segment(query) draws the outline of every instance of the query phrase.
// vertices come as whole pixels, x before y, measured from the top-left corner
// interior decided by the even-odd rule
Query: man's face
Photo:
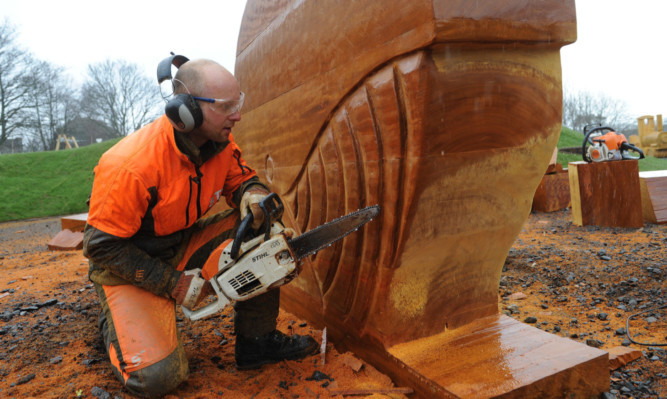
[[[220,143],[224,143],[229,140],[229,136],[235,123],[241,120],[240,107],[237,101],[242,100],[242,94],[238,83],[231,73],[221,68],[211,68],[205,72],[207,83],[203,93],[195,93],[198,96],[217,100],[213,103],[197,100],[203,112],[203,122],[201,126],[190,134],[193,142],[199,146],[210,140]]]

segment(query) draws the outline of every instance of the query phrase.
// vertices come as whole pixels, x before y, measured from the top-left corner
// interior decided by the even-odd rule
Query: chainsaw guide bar
[[[289,246],[293,249],[294,255],[298,260],[313,254],[352,233],[371,220],[380,213],[380,205],[374,205],[356,211],[319,226],[303,234],[288,241]]]

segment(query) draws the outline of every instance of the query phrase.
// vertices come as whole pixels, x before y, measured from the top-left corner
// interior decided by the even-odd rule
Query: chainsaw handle
[[[273,222],[278,221],[282,223],[281,219],[284,211],[284,206],[279,196],[275,193],[270,193],[259,202],[260,209],[264,212],[264,223],[259,229],[260,233],[263,229],[264,241],[269,240],[270,238],[271,226]],[[241,221],[233,242],[230,255],[233,260],[237,260],[241,245],[245,237],[250,233],[254,219],[252,212],[248,212],[244,219]]]
[[[248,212],[244,219],[241,222],[235,236],[230,253],[230,257],[235,261],[238,257],[239,251],[244,238],[251,229],[254,218],[252,212]]]
[[[589,127],[595,125],[586,125],[584,128],[584,134],[585,136],[582,145],[582,156],[584,161],[591,163],[593,160],[588,157],[587,150],[587,144],[594,145],[591,135],[598,131],[606,130],[611,131],[615,131],[611,127],[603,126],[599,124],[597,126],[589,130]]]
[[[646,158],[642,150],[634,145],[627,142],[623,142],[621,145],[621,150],[624,151],[630,150],[634,151],[639,154],[639,158],[637,159],[642,159]]]
[[[226,296],[215,277],[209,280],[214,290],[216,297],[215,301],[199,308],[190,310],[185,307],[181,306],[182,311],[187,318],[194,321],[217,313],[228,305],[230,301]]]
[[[263,212],[265,217],[263,227],[265,231],[265,236],[264,241],[269,240],[270,238],[271,225],[276,221],[283,223],[281,219],[284,211],[284,206],[279,196],[275,193],[271,193],[260,201],[259,205]]]

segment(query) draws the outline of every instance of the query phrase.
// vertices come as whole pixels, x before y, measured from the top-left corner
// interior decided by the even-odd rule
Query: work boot
[[[235,352],[236,368],[242,370],[247,370],[259,368],[263,364],[278,362],[284,360],[294,360],[303,358],[316,352],[318,348],[318,344],[312,337],[308,336],[295,335],[289,336],[277,330],[275,330],[262,336],[254,338],[245,338],[239,335],[236,339]]]

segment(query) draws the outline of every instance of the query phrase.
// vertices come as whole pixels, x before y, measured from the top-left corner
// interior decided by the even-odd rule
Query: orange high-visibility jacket
[[[247,166],[241,155],[241,150],[230,135],[229,143],[221,144],[210,141],[198,149],[184,133],[175,132],[165,115],[123,139],[102,156],[96,168],[84,241],[84,253],[90,260],[90,279],[101,284],[126,282],[143,287],[159,295],[168,295],[180,275],[166,260],[173,256],[185,237],[185,231],[224,195],[229,206],[237,207],[244,191],[252,185],[261,185],[254,170]]]

